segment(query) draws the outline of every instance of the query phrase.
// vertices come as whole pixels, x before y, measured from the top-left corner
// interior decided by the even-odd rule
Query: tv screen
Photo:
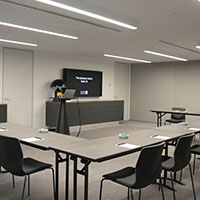
[[[82,70],[76,69],[72,69],[64,68],[63,71],[63,80],[66,81],[66,85],[68,89],[76,89],[75,96],[78,97],[95,97],[102,96],[102,72],[98,71]]]

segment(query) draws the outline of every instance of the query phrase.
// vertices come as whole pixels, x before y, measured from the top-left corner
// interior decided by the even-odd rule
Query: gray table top
[[[178,124],[173,124],[162,126],[155,128],[153,129],[156,130],[164,131],[173,132],[179,132],[183,134],[191,133],[192,132],[188,130],[188,124],[186,123],[180,123]]]
[[[48,149],[51,147],[53,148],[53,147],[57,148],[62,144],[72,144],[76,142],[86,141],[85,140],[85,139],[75,137],[57,133],[53,132],[44,133],[40,133],[38,129],[34,128],[27,127],[10,123],[0,123],[0,128],[5,128],[8,130],[4,131],[0,131],[0,135],[3,135],[11,137],[15,137],[19,139],[23,144],[28,144],[26,145],[34,146],[38,148],[45,149],[43,150]],[[42,138],[42,140],[33,142],[26,142],[22,141],[22,139],[31,138],[31,137],[35,137]]]
[[[200,121],[195,121],[197,122],[184,122],[182,123],[169,125],[163,126],[156,128],[155,129],[155,130],[159,130],[171,132],[174,131],[179,132],[183,134],[185,133],[186,134],[199,132],[200,128]]]
[[[149,111],[157,113],[164,113],[168,114],[166,113],[171,114],[171,113],[178,114],[182,114],[189,115],[200,116],[200,112],[186,111],[180,111],[174,110],[173,112],[173,110],[159,109],[152,109]]]
[[[168,141],[179,137],[185,134],[191,133],[194,131],[190,131],[185,129],[182,131],[165,131],[158,129],[147,129],[145,130],[139,131],[135,131],[131,133],[129,131],[129,135],[128,139],[120,139],[118,135],[92,140],[83,141],[83,142],[66,145],[61,144],[59,148],[63,153],[67,153],[71,155],[75,155],[75,156],[95,162],[100,162],[132,153],[141,150],[143,147],[154,144],[164,141]],[[135,145],[139,145],[137,148],[131,149],[126,148],[117,146],[117,144],[121,144],[119,143],[126,143]],[[168,139],[159,139],[152,137],[156,135],[161,136],[171,137]]]
[[[148,129],[140,131],[128,131],[129,136],[128,139],[120,139],[117,132],[114,136],[107,137],[91,140],[87,140],[80,138],[70,136],[56,133],[52,132],[44,133],[39,133],[38,129],[30,128],[22,126],[9,123],[1,123],[0,127],[7,128],[7,131],[0,131],[0,135],[7,135],[11,137],[16,137],[21,140],[25,138],[36,137],[44,138],[42,140],[34,142],[24,142],[31,146],[36,146],[34,147],[56,150],[60,152],[69,154],[70,155],[74,155],[80,158],[86,159],[95,162],[100,162],[118,157],[132,153],[141,150],[143,147],[154,144],[164,141],[169,141],[173,139],[177,138],[183,135],[194,132],[189,130],[184,126],[177,125],[165,126],[153,129]],[[126,143],[139,146],[132,149],[127,148],[123,147],[120,147],[116,144],[120,144],[122,143]],[[170,137],[166,139],[160,138],[156,138],[153,136],[159,136]]]

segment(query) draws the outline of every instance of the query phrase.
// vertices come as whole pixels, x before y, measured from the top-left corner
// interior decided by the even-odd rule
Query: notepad
[[[167,136],[155,135],[153,136],[152,137],[152,138],[164,140],[170,139],[172,137]]]
[[[28,142],[32,142],[44,140],[44,138],[34,137],[29,137],[31,138],[20,139],[23,141]]]
[[[188,130],[195,131],[200,131],[200,128],[194,128],[190,127],[189,129],[188,127]]]
[[[116,146],[130,149],[134,149],[139,147],[141,146],[127,143],[119,143],[121,144],[116,144]]]
[[[7,131],[9,129],[1,127],[0,126],[0,131]]]

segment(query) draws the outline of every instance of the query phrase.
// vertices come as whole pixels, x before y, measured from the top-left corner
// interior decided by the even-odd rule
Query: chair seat
[[[179,123],[184,122],[184,120],[170,119],[168,119],[164,122],[173,123]]]
[[[42,162],[39,161],[31,158],[24,158],[23,161],[23,169],[25,174],[27,175],[43,170],[49,168],[53,167],[51,166],[53,165]]]
[[[120,170],[116,171],[115,172],[103,175],[104,178],[108,179],[125,186],[130,188],[131,187],[135,184],[136,179],[135,172],[135,168],[131,167],[127,167]]]
[[[200,155],[200,145],[193,145],[191,148],[191,153]]]
[[[169,157],[164,161],[163,161],[161,165],[162,165],[162,169],[169,171],[173,169],[175,165],[175,161],[174,158],[170,157]]]

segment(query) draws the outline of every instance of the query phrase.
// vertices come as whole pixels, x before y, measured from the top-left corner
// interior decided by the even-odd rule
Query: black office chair
[[[54,169],[53,169],[51,164],[41,162],[37,160],[30,158],[23,158],[23,153],[18,139],[10,137],[4,136],[0,136],[0,165],[7,171],[13,175],[20,176],[24,176],[24,184],[21,199],[23,200],[24,198],[25,189],[26,185],[27,178],[28,176],[28,195],[30,195],[30,175],[37,172],[47,169],[51,169],[52,170],[53,182],[54,196],[55,198],[55,194],[54,173]]]
[[[163,143],[159,144],[146,147],[142,149],[138,160],[135,168],[133,167],[127,167],[117,171],[107,174],[103,175],[103,179],[101,181],[100,187],[99,200],[101,200],[102,195],[103,181],[105,180],[109,180],[119,184],[127,187],[128,189],[128,194],[127,198],[129,199],[130,191],[131,193],[131,199],[133,199],[133,194],[132,189],[139,189],[139,200],[141,199],[141,189],[155,182],[160,176],[162,170],[161,165],[161,156],[164,145]],[[160,183],[162,194],[162,199],[164,200],[164,193],[163,191],[161,179],[160,178]]]
[[[196,196],[195,191],[193,177],[190,163],[191,157],[191,145],[194,135],[195,134],[189,134],[191,135],[186,135],[181,137],[178,139],[174,153],[174,157],[169,157],[162,162],[162,169],[170,172],[171,177],[171,181],[173,194],[174,200],[176,199],[174,185],[173,177],[173,173],[175,173],[182,170],[183,169],[188,165],[189,165],[190,174],[194,198],[196,200]]]
[[[194,154],[194,158],[193,167],[193,175],[195,172],[195,167],[196,159],[196,155],[200,155],[200,145],[196,144],[197,145],[193,145],[191,148],[191,153]]]
[[[185,119],[185,114],[178,113],[178,111],[182,111],[182,112],[186,110],[185,108],[179,107],[174,107],[173,106],[172,111],[177,111],[177,113],[172,113],[171,115],[171,119],[169,119],[165,120],[165,124],[170,123],[168,124],[175,123],[185,122],[186,117]]]

